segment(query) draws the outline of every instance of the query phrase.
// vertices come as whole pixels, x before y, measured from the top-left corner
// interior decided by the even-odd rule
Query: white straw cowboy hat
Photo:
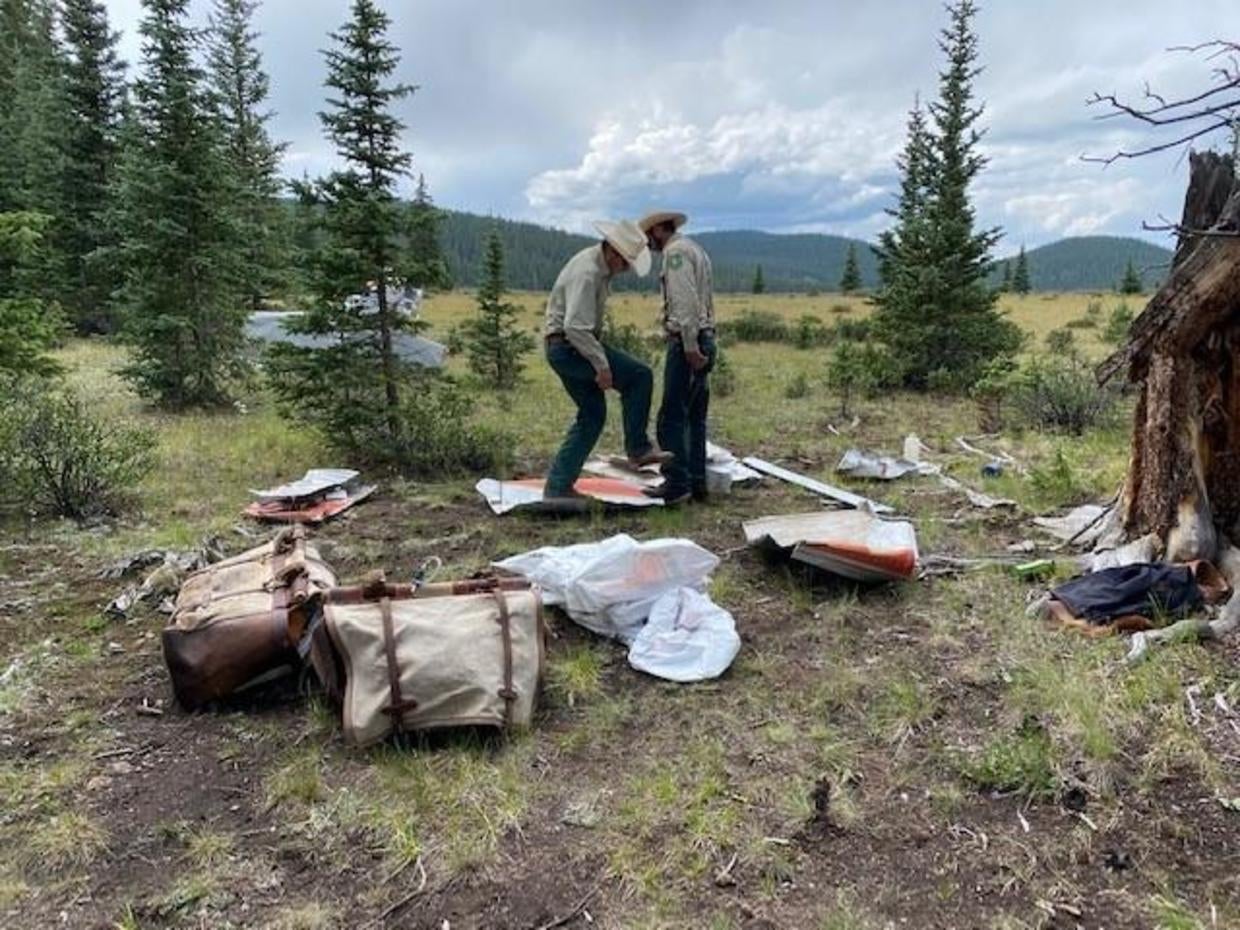
[[[671,222],[676,230],[687,222],[687,215],[681,212],[669,211],[656,211],[647,214],[640,219],[637,224],[643,233],[647,233],[654,227],[666,222]]]
[[[593,224],[602,237],[622,256],[638,276],[645,276],[651,268],[652,260],[647,244],[645,233],[632,221],[626,220],[615,222],[599,220]]]

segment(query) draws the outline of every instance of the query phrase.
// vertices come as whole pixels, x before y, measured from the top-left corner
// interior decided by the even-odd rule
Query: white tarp
[[[562,607],[577,622],[596,633],[631,643],[649,614],[652,605],[661,595],[682,587],[704,589],[709,576],[719,563],[718,557],[689,540],[672,538],[640,542],[623,533],[602,541],[562,547],[544,547],[494,563],[497,568],[520,575],[538,584],[544,591],[544,603]]]
[[[653,605],[648,620],[638,633],[630,648],[628,659],[631,666],[639,670],[671,681],[690,682],[716,678],[728,669],[738,653],[741,643],[732,614],[712,602],[709,597],[691,588],[680,588],[662,595]]]

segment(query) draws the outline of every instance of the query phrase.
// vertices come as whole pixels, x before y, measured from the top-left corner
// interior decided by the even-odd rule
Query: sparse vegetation
[[[147,430],[110,422],[91,413],[84,401],[67,388],[35,378],[0,378],[0,499],[49,515],[82,521],[119,512],[133,495],[134,486],[154,467],[154,436]]]
[[[1093,375],[1092,366],[1075,350],[1070,339],[1052,347],[1048,337],[1048,347],[1053,354],[1032,357],[1026,360],[1012,379],[1011,406],[1022,422],[1028,425],[1081,435],[1086,429],[1104,425],[1115,412],[1117,401],[1115,390],[1109,387],[1099,387]]]
[[[784,390],[784,395],[786,399],[794,400],[806,397],[809,393],[809,385],[808,380],[804,372],[798,372],[793,378],[789,380]]]
[[[1134,314],[1126,301],[1121,301],[1114,308],[1109,316],[1103,337],[1105,341],[1113,345],[1119,345],[1127,339],[1130,328],[1134,318]]]

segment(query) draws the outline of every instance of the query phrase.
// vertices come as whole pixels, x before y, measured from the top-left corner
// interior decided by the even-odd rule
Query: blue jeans
[[[545,496],[561,496],[571,489],[600,436],[606,420],[607,405],[605,394],[595,383],[596,371],[590,362],[566,342],[551,342],[546,347],[547,361],[559,377],[566,391],[577,407],[577,413],[553,462],[545,486]],[[653,388],[653,375],[649,366],[622,352],[604,346],[614,385],[621,398],[626,454],[633,458],[649,452],[652,447],[648,434],[648,424]]]
[[[677,493],[706,487],[706,438],[709,401],[709,374],[715,364],[717,349],[713,335],[701,333],[698,340],[700,350],[707,358],[707,365],[699,371],[692,370],[679,339],[669,339],[666,352],[662,401],[657,420],[657,436],[661,448],[675,457],[661,467],[668,491]]]

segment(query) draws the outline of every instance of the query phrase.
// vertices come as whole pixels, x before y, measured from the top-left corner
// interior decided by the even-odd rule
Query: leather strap
[[[390,599],[384,595],[379,602],[381,616],[391,701],[390,705],[383,711],[391,716],[394,728],[397,733],[404,733],[403,714],[417,707],[417,702],[411,699],[406,701],[402,695],[400,683],[400,670],[397,657],[393,620]]]
[[[377,600],[383,596],[398,600],[456,595],[490,593],[497,590],[508,591],[527,591],[531,586],[529,581],[521,578],[484,578],[452,582],[435,582],[415,586],[404,584],[386,584],[332,588],[324,593],[323,598],[329,604],[359,604]]]
[[[505,702],[504,722],[506,727],[511,727],[515,702],[517,695],[513,686],[513,654],[511,628],[511,620],[507,600],[502,590],[495,590],[494,595],[498,608],[498,621],[500,625],[503,649],[504,683],[498,694]]]

